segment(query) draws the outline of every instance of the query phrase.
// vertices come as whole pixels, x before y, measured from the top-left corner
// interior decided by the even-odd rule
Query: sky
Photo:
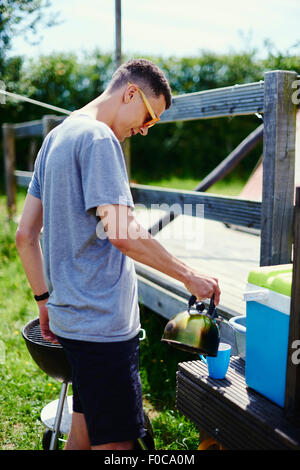
[[[164,57],[175,56],[181,57],[199,55],[203,49],[218,53],[239,52],[255,47],[259,49],[258,56],[263,57],[266,53],[263,40],[268,39],[275,45],[276,49],[284,53],[288,51],[299,52],[299,48],[291,49],[300,39],[300,0],[225,0],[122,0],[122,54],[159,55]],[[73,52],[90,51],[97,47],[103,52],[113,52],[115,48],[115,0],[51,0],[51,11],[59,13],[61,24],[48,29],[44,27],[38,30],[41,39],[38,45],[30,45],[25,42],[23,37],[15,37],[11,54],[19,54],[31,57],[54,52]]]

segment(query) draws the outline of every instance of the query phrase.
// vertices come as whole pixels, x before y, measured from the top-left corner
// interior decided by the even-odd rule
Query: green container
[[[292,272],[292,264],[285,264],[287,265],[266,266],[251,270],[248,277],[248,282],[257,286],[265,288],[287,296],[291,296]]]

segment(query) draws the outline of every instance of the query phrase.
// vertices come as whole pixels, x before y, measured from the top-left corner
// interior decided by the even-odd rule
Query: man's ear
[[[131,101],[134,96],[135,92],[137,91],[136,86],[132,84],[126,86],[123,97],[124,97],[124,102],[127,104]]]

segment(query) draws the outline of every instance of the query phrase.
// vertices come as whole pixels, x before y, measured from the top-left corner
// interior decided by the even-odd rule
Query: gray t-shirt
[[[96,212],[96,206],[108,204],[119,204],[134,207],[127,176],[125,164],[121,147],[112,130],[105,124],[85,115],[67,118],[47,135],[36,159],[33,176],[27,192],[41,200],[43,207],[43,240],[44,272],[50,295],[48,306],[51,331],[60,336],[80,340],[102,342],[128,340],[138,334],[140,326],[137,285],[137,280],[133,260],[119,251],[99,229],[102,223]]]

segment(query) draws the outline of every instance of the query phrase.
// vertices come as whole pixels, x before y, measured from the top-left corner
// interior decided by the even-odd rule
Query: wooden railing
[[[173,99],[173,106],[164,112],[160,123],[252,114],[263,115],[264,122],[263,145],[263,188],[262,203],[218,196],[209,196],[201,192],[168,190],[137,185],[131,185],[135,202],[149,204],[165,202],[169,203],[190,204],[198,203],[205,204],[205,217],[233,224],[261,229],[261,242],[260,265],[284,264],[291,261],[292,245],[292,227],[294,204],[295,139],[296,131],[296,106],[292,97],[295,93],[296,73],[287,71],[266,72],[263,81],[259,82],[176,96]],[[30,136],[44,136],[66,117],[45,116],[42,120],[16,124],[3,124],[3,131],[5,158],[5,174],[8,208],[9,213],[13,213],[15,206],[15,183],[28,186],[32,173],[15,170],[15,139]]]
[[[260,202],[216,195],[208,194],[195,191],[191,191],[162,188],[154,186],[134,184],[132,182],[131,189],[134,201],[150,209],[153,204],[163,208],[163,204],[174,210],[178,209],[179,214],[203,217],[197,209],[197,205],[203,205],[205,210],[204,217],[211,220],[220,221],[224,223],[259,229],[261,228],[261,204]]]
[[[175,96],[171,107],[162,114],[161,122],[190,121],[189,120],[213,118],[222,117],[247,115],[251,114],[262,113],[264,109],[264,81],[241,85],[236,85],[228,87],[199,92]]]

